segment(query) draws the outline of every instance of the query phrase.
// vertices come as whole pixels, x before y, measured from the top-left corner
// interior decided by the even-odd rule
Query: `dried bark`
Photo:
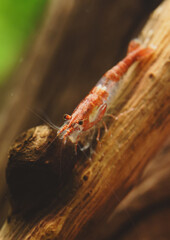
[[[57,194],[53,199],[52,205],[50,200],[50,206],[46,205],[46,209],[37,209],[36,216],[32,213],[29,215],[27,210],[34,209],[31,203],[24,201],[23,206],[17,205],[21,198],[15,198],[17,184],[12,181],[15,187],[14,192],[12,192],[13,214],[10,221],[4,225],[0,235],[2,239],[103,239],[116,233],[110,231],[108,221],[110,214],[135,183],[139,177],[143,169],[163,144],[168,135],[170,128],[169,106],[168,106],[170,87],[169,82],[170,78],[169,57],[170,48],[169,43],[170,39],[169,16],[170,5],[169,1],[165,1],[154,13],[150,18],[140,36],[141,41],[147,45],[152,44],[156,46],[155,52],[153,56],[139,64],[133,66],[124,78],[113,102],[111,112],[119,116],[117,121],[107,122],[110,124],[109,131],[103,135],[101,142],[95,149],[96,153],[91,156],[92,160],[84,160],[81,153],[77,156],[78,160],[73,170],[67,174],[70,181],[65,182],[65,177],[62,186],[56,187]],[[37,158],[34,158],[34,152],[32,148],[26,149],[27,145],[32,144],[38,137],[43,135],[42,139],[51,138],[51,130],[37,132],[37,128],[32,131],[28,139],[20,147],[19,143],[12,148],[8,167],[12,167],[8,176],[9,182],[13,170],[16,164],[20,165],[21,161],[26,160],[26,164],[34,159],[32,169],[36,164],[34,163],[47,164],[50,166],[50,171],[55,165],[50,165],[54,162],[54,158],[60,159],[59,150],[51,157],[48,151],[39,156],[43,142],[39,142],[32,145],[38,152]],[[63,148],[63,152],[67,152],[68,157],[73,156],[73,150],[71,146],[68,152]],[[51,144],[54,149],[58,146],[58,139]],[[31,158],[26,157],[28,153],[32,153]],[[19,157],[22,150],[24,158]],[[120,113],[128,111],[125,115]],[[56,170],[61,166],[57,165]],[[58,176],[58,169],[55,175]],[[128,110],[133,108],[133,112]],[[49,143],[45,139],[45,144]],[[44,204],[49,204],[46,200]],[[46,195],[42,196],[47,199]]]

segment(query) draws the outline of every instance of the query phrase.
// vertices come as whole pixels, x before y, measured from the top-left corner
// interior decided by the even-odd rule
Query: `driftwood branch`
[[[161,6],[157,8],[140,34],[140,38],[143,44],[155,46],[155,53],[148,59],[144,60],[140,63],[133,66],[126,75],[123,80],[112,105],[111,112],[118,116],[118,120],[108,122],[109,126],[109,130],[103,134],[101,141],[96,147],[95,152],[88,161],[81,152],[76,156],[74,153],[74,146],[69,145],[61,151],[61,144],[59,140],[55,139],[56,131],[44,126],[35,128],[30,130],[21,136],[11,148],[7,172],[7,179],[11,196],[12,210],[12,214],[1,230],[0,237],[3,239],[104,239],[113,235],[112,229],[114,210],[118,204],[125,196],[135,183],[141,174],[143,169],[163,144],[168,135],[170,128],[170,122],[169,107],[168,103],[170,94],[170,61],[169,57],[170,49],[170,29],[169,25],[170,19],[169,15],[170,7],[170,1],[165,1]],[[18,176],[18,182],[14,176]],[[39,188],[39,194],[35,195]]]
[[[42,124],[42,121],[32,113],[31,109],[37,112],[45,113],[54,123],[58,125],[62,124],[62,117],[64,113],[71,113],[80,100],[84,97],[96,82],[99,77],[110,67],[120,59],[130,39],[137,34],[147,18],[149,14],[162,0],[130,0],[108,1],[106,4],[104,0],[93,0],[93,5],[91,0],[74,1],[60,0],[56,1],[50,0],[48,4],[43,20],[32,39],[25,54],[23,52],[23,60],[11,77],[5,89],[0,88],[1,108],[0,135],[0,149],[1,153],[0,158],[0,174],[1,178],[0,185],[0,213],[1,211],[0,227],[7,213],[7,199],[5,195],[6,190],[5,177],[5,169],[7,162],[8,151],[11,144],[20,133],[34,126]],[[118,22],[121,22],[121,28],[116,27]]]
[[[0,185],[0,213],[1,211],[0,226],[3,220],[3,216],[2,212],[4,211],[3,203],[5,199],[5,169],[7,161],[7,155],[9,147],[18,134],[33,126],[42,124],[39,118],[35,117],[30,110],[41,111],[47,114],[54,123],[60,125],[62,121],[63,114],[71,111],[92,87],[103,73],[116,62],[125,49],[128,42],[136,32],[138,32],[144,21],[152,10],[162,0],[152,0],[148,1],[140,0],[130,0],[110,1],[106,4],[104,0],[93,0],[93,5],[90,0],[74,1],[60,0],[56,1],[50,0],[48,3],[44,18],[32,39],[25,54],[23,53],[23,60],[16,71],[11,74],[11,78],[5,87],[0,89],[1,109],[0,134],[0,148],[1,152],[0,159],[0,174],[1,178]],[[121,21],[121,29],[117,27],[117,22]]]

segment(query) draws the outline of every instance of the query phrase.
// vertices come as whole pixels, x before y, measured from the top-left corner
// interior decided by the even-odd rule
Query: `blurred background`
[[[14,3],[9,0],[0,0],[0,7],[0,101],[0,200],[0,227],[3,222],[7,214],[9,207],[7,195],[7,187],[5,181],[5,169],[7,162],[8,149],[19,133],[31,127],[44,123],[37,115],[41,115],[43,118],[48,117],[55,125],[62,125],[62,117],[64,113],[71,113],[74,108],[79,102],[88,92],[104,72],[117,62],[124,55],[128,43],[131,38],[136,37],[149,15],[162,0],[92,0],[84,0],[80,1],[76,0],[47,0],[16,0]]]
[[[0,51],[1,55],[0,62],[0,81],[1,87],[5,80],[9,78],[11,72],[19,62],[23,61],[23,52],[26,46],[29,42],[31,38],[35,35],[36,28],[40,22],[45,5],[46,0],[26,1],[17,0],[13,5],[10,0],[2,0],[0,3],[0,29],[1,33],[0,40]]]
[[[0,3],[0,70],[0,132],[1,138],[0,142],[0,146],[2,154],[0,158],[0,225],[2,224],[4,217],[4,213],[6,216],[7,206],[5,203],[7,202],[6,196],[5,175],[5,169],[7,157],[7,148],[9,148],[11,140],[16,137],[12,133],[9,138],[5,136],[6,129],[9,125],[7,123],[10,116],[8,108],[10,108],[11,103],[17,94],[15,90],[15,74],[18,68],[19,68],[25,57],[27,50],[36,37],[36,30],[40,27],[43,16],[47,2],[46,0],[35,0],[26,1],[16,0],[14,4],[9,0],[2,0]],[[7,124],[3,124],[6,122]]]

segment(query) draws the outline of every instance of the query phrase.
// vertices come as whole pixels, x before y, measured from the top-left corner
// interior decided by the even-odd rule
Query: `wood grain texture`
[[[170,188],[169,184],[170,178],[170,168],[169,170],[170,158],[169,156],[170,152],[170,137],[165,143],[161,150],[150,162],[146,167],[140,179],[136,185],[127,195],[113,211],[110,215],[105,223],[103,224],[98,232],[98,236],[100,236],[100,239],[105,239],[109,240],[114,239],[169,239],[170,230],[169,227],[170,213],[169,215],[170,205]]]
[[[105,0],[84,0],[80,1],[70,0],[68,4],[67,0],[50,0],[45,11],[43,20],[37,28],[35,35],[31,36],[31,42],[23,54],[23,60],[11,75],[10,80],[5,88],[0,89],[0,96],[2,109],[1,110],[0,133],[0,174],[1,178],[0,185],[0,213],[1,211],[0,225],[2,224],[6,200],[5,194],[6,190],[5,179],[5,169],[7,162],[8,149],[13,141],[22,131],[42,123],[41,119],[33,114],[31,110],[37,112],[41,115],[45,113],[50,119],[54,123],[58,125],[62,124],[64,113],[70,113],[96,82],[98,78],[122,56],[130,39],[138,33],[150,13],[162,0],[128,0],[130,1],[122,0],[116,1],[108,0],[106,5]],[[117,24],[121,20],[121,28],[117,28]]]
[[[146,165],[162,145],[169,134],[170,128],[170,111],[169,107],[170,89],[170,28],[169,24],[170,20],[170,1],[164,1],[164,3],[157,8],[151,16],[139,37],[144,45],[151,45],[155,46],[155,52],[149,59],[145,59],[140,63],[134,65],[128,72],[122,81],[113,103],[110,111],[118,116],[118,121],[108,122],[109,126],[109,130],[103,136],[101,142],[97,146],[91,160],[82,161],[78,161],[73,172],[74,178],[74,182],[71,190],[72,194],[63,191],[59,203],[56,199],[51,206],[40,213],[38,219],[34,219],[27,221],[21,218],[21,215],[13,216],[11,222],[5,224],[1,231],[0,236],[3,239],[96,239],[100,239],[99,230],[107,220],[110,214],[135,183]]]

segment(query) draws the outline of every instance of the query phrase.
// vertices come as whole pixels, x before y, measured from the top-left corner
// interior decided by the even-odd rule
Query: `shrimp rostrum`
[[[128,52],[125,58],[116,65],[106,72],[89,93],[79,104],[75,109],[71,115],[66,114],[64,117],[65,121],[63,125],[58,129],[57,135],[62,139],[65,144],[68,137],[72,143],[77,144],[80,139],[82,135],[91,129],[96,126],[96,124],[102,120],[106,113],[108,109],[111,97],[112,96],[118,82],[121,78],[128,70],[131,65],[136,61],[139,61],[152,53],[153,50],[150,47],[146,48],[142,47],[138,41],[134,40],[129,43]]]

